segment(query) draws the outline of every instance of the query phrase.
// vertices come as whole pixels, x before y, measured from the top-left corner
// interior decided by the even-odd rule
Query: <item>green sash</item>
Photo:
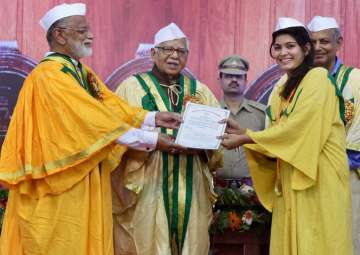
[[[346,124],[345,113],[345,105],[344,98],[342,94],[342,93],[344,89],[350,73],[352,69],[351,70],[347,69],[344,73],[345,74],[340,76],[344,78],[345,79],[343,79],[340,87],[336,84],[341,84],[336,81],[336,78],[339,76],[335,76],[335,78],[329,74],[328,77],[330,80],[335,89],[336,96],[338,97],[339,101],[339,108],[340,116],[345,125]],[[285,111],[281,112],[281,116],[285,115],[287,117],[293,112],[297,103],[299,97],[302,91],[302,89],[298,90],[300,91],[296,91],[296,93],[294,97],[295,101],[293,105],[290,110],[286,108]],[[277,122],[276,121],[276,116],[272,109],[271,105],[268,105],[265,111],[266,114],[271,123]]]
[[[287,119],[294,110],[296,106],[300,95],[301,95],[303,88],[299,88],[301,89],[297,89],[294,96],[294,103],[291,102],[288,107],[287,107],[280,112],[280,116],[279,117],[285,116]],[[276,116],[277,115],[273,112],[273,108],[270,106],[272,105],[268,105],[266,109],[265,108],[265,113],[271,122],[274,123],[277,121]]]
[[[335,75],[335,79],[337,84],[339,88],[341,93],[343,93],[345,87],[348,81],[349,77],[350,74],[353,69],[353,67],[346,67],[345,65],[341,64],[337,71]]]
[[[71,75],[79,84],[81,86],[92,96],[93,96],[94,98],[95,94],[91,86],[89,85],[87,77],[88,74],[85,68],[84,69],[80,61],[78,66],[79,70],[78,70],[73,62],[70,57],[63,54],[57,53],[52,53],[44,58],[40,63],[48,61],[53,61],[60,62],[63,66],[64,67],[60,70],[63,72]]]
[[[163,167],[163,181],[162,185],[164,206],[166,213],[169,229],[169,241],[171,245],[173,254],[180,254],[186,237],[187,227],[189,220],[191,206],[192,196],[193,162],[193,155],[182,155],[178,154],[172,155],[162,151]],[[196,88],[196,80],[187,77],[181,74],[180,79],[181,92],[178,105],[175,109],[172,109],[171,102],[155,76],[151,72],[134,75],[144,90],[146,94],[142,99],[142,105],[144,109],[152,111],[170,111],[182,113],[183,108],[183,101],[185,96],[195,96]],[[167,134],[176,136],[178,130],[170,130],[162,128],[160,132]],[[172,174],[170,170],[172,168]]]
[[[335,76],[333,76],[329,75],[329,77],[335,87],[337,96],[338,96],[340,105],[340,115],[346,127],[347,123],[346,116],[346,111],[348,111],[348,109],[346,109],[346,102],[348,101],[352,103],[353,104],[355,99],[351,98],[349,99],[345,98],[344,93],[345,88],[347,84],[349,77],[350,74],[353,69],[353,67],[346,67],[345,65],[341,64],[336,73]]]

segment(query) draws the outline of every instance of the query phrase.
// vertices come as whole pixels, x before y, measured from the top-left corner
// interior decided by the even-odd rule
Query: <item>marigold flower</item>
[[[89,72],[87,75],[87,77],[88,83],[92,90],[96,99],[101,100],[103,99],[103,95],[102,91],[101,91],[97,80],[93,74]]]
[[[203,103],[200,97],[198,96],[196,96],[186,95],[183,100],[183,104],[184,106],[189,102],[199,104],[203,104]]]
[[[237,212],[232,211],[231,212],[230,211],[228,215],[229,223],[229,227],[230,227],[232,231],[239,230],[241,225],[241,220],[236,213]]]

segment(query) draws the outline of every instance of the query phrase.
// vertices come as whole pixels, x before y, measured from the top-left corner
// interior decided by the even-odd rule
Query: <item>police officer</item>
[[[257,131],[264,129],[265,123],[265,106],[256,102],[245,98],[244,93],[247,83],[247,73],[249,69],[249,64],[247,60],[237,55],[233,55],[226,57],[220,62],[218,67],[219,73],[219,84],[223,92],[223,97],[220,103],[223,108],[230,110],[230,116],[240,124],[242,128],[246,128]],[[246,159],[244,150],[241,146],[239,149],[233,150],[224,150],[224,168],[217,170],[217,177],[228,179],[236,179],[244,177],[249,177],[248,165]]]

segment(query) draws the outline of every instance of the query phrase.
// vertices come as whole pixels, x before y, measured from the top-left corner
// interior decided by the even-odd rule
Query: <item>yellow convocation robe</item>
[[[336,82],[345,100],[346,110],[347,116],[349,120],[346,126],[347,135],[346,140],[346,148],[360,153],[360,70],[356,68],[348,67],[341,65],[335,76]],[[350,170],[350,178],[352,197],[352,211],[353,245],[354,255],[360,255],[360,168]]]
[[[108,90],[96,75],[87,66],[83,70],[84,75],[91,73],[102,96],[101,101],[93,97],[76,81],[72,65],[60,56],[53,59],[41,62],[27,77],[21,90],[2,149],[0,164],[0,181],[10,189],[0,243],[0,255],[7,255],[113,255],[110,173],[119,163],[122,155],[126,150],[125,146],[115,145],[114,141],[132,126],[139,127],[142,123],[147,111],[132,107]]]
[[[169,255],[178,253],[183,255],[208,254],[209,248],[209,237],[208,230],[212,217],[212,206],[214,199],[211,171],[217,168],[222,164],[222,152],[209,153],[209,162],[205,163],[199,156],[193,156],[192,171],[187,172],[187,155],[178,155],[178,172],[176,168],[176,156],[167,155],[159,151],[141,154],[128,151],[124,157],[121,167],[121,176],[116,175],[113,179],[113,202],[115,249],[115,255],[135,254],[140,255]],[[142,106],[149,98],[135,77],[130,77],[118,86],[116,93],[136,106]],[[219,106],[217,100],[208,88],[197,80],[196,92],[194,99],[199,103],[215,106]],[[147,84],[159,110],[167,110],[166,106],[154,84],[148,75],[142,74],[141,76]],[[175,217],[178,222],[175,227],[179,230],[179,246],[183,243],[181,251],[174,251],[176,246],[176,237],[169,234],[169,227],[174,228],[173,221]],[[189,212],[187,225],[186,222],[186,208],[188,189],[192,190],[192,198],[188,208]],[[170,224],[167,217],[164,199],[164,191],[168,196],[170,215]],[[184,77],[185,99],[190,94],[189,79]],[[192,187],[187,186],[187,176],[192,173]],[[169,163],[167,175],[163,169],[163,160]],[[174,189],[178,189],[178,195],[174,195]],[[164,179],[168,188],[164,188]],[[168,135],[173,131],[167,130]]]
[[[322,68],[313,68],[302,80],[289,106],[284,110],[280,120],[275,120],[283,100],[279,94],[286,80],[285,76],[280,82],[273,92],[268,110],[270,125],[266,130],[257,132],[246,131],[256,144],[246,145],[250,170],[259,199],[268,210],[273,212],[272,221],[270,255],[352,255],[351,232],[351,205],[349,185],[349,172],[345,148],[345,129],[339,113],[339,101],[336,95],[335,88],[331,81],[327,78],[327,71]],[[280,175],[282,186],[282,195],[278,196],[274,193],[276,174],[276,161],[268,157],[276,157],[280,159]]]

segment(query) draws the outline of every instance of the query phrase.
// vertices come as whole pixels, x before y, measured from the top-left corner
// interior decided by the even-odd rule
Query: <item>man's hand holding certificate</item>
[[[219,108],[203,105],[191,103],[187,103],[183,117],[183,122],[180,127],[179,131],[177,135],[175,143],[188,148],[205,149],[210,150],[214,150],[219,148],[221,141],[217,138],[223,135],[226,127],[226,123],[220,123],[223,119],[228,119],[230,112],[227,110]]]

